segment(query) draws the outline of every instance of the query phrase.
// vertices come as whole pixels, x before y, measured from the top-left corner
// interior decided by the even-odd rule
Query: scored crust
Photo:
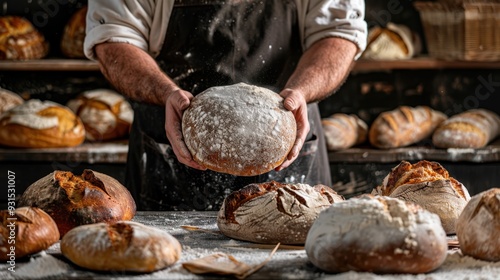
[[[9,110],[10,109],[23,103],[24,101],[19,95],[15,93],[5,89],[0,88],[0,115],[4,112]]]
[[[45,57],[48,54],[49,46],[44,37],[40,32],[36,30],[32,24],[25,18],[17,16],[2,16],[0,19],[0,60],[22,60],[37,59]]]
[[[333,203],[343,201],[343,197],[327,186],[319,185],[312,187],[306,184],[289,184],[272,181],[271,182],[250,184],[239,190],[233,192],[225,198],[224,202],[218,214],[217,223],[221,232],[227,236],[236,239],[259,243],[303,244],[309,227],[321,211],[328,207]]]
[[[209,88],[192,99],[190,106],[184,113],[182,120],[183,137],[187,146],[193,157],[193,160],[211,170],[239,176],[252,176],[262,174],[271,170],[280,165],[285,159],[291,149],[296,137],[296,123],[292,112],[286,110],[283,105],[283,98],[276,93],[264,88],[241,83],[233,85]]]

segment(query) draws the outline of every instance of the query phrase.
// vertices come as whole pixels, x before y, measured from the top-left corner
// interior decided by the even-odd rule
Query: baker
[[[364,0],[286,0],[280,1],[238,0],[114,1],[100,1],[88,0],[89,10],[87,16],[87,32],[84,48],[87,57],[98,61],[103,74],[116,89],[131,99],[135,114],[130,136],[126,175],[126,184],[137,202],[139,210],[217,210],[230,192],[248,184],[273,180],[284,182],[331,185],[330,171],[317,103],[338,89],[349,73],[352,62],[359,56],[366,46],[366,23],[364,19]],[[181,122],[183,111],[188,107],[193,96],[210,87],[235,84],[241,82],[272,89],[284,98],[284,107],[294,113],[297,125],[297,139],[286,160],[274,170],[258,176],[242,177],[205,170],[193,160],[182,138]]]

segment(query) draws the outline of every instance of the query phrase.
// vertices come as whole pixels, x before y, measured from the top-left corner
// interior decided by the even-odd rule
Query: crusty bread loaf
[[[25,148],[41,148],[68,147],[80,145],[85,139],[85,129],[80,119],[68,108],[59,104],[49,101],[43,101],[32,99],[17,106],[0,116],[0,144],[7,146]]]
[[[67,57],[72,58],[85,58],[83,47],[86,31],[86,22],[87,6],[83,6],[73,14],[67,23],[64,29],[60,45],[62,54]]]
[[[80,177],[68,171],[55,171],[31,184],[24,192],[19,200],[19,206],[32,206],[41,208],[53,218],[57,225],[62,237],[71,229],[79,225],[103,222],[111,223],[121,220],[129,220],[134,217],[136,210],[136,205],[129,191],[119,182],[113,178],[105,174],[87,169],[85,169]]]
[[[494,112],[484,109],[472,109],[453,116],[439,125],[433,134],[432,138],[434,146],[441,148],[480,148],[486,146],[489,142],[497,137],[500,133],[500,117]]]
[[[415,203],[427,210],[436,214],[440,217],[441,222],[444,229],[447,234],[454,234],[457,219],[470,198],[468,190],[458,181],[449,175],[448,171],[440,164],[436,162],[431,162],[423,160],[414,164],[404,161],[391,170],[384,180],[382,184],[373,190],[372,194],[392,197]]]
[[[462,253],[478,259],[495,262],[500,261],[500,188],[493,188],[474,195],[463,210],[457,222],[456,232]]]
[[[60,237],[57,226],[53,219],[45,212],[39,208],[31,207],[20,207],[14,210],[0,210],[0,261],[4,262],[11,259],[12,255],[14,261],[19,258],[45,250],[58,241]],[[14,249],[12,252],[12,246]]]
[[[19,95],[15,93],[5,89],[0,88],[0,115],[4,112],[23,103],[24,101]]]
[[[375,120],[370,127],[369,134],[369,140],[372,145],[376,147],[385,149],[402,147],[410,145],[420,141],[430,136],[439,124],[446,119],[446,115],[440,112],[434,110],[426,106],[411,107],[405,106],[400,106],[394,110],[381,113]]]
[[[342,113],[337,113],[321,120],[324,131],[327,147],[329,151],[335,151],[347,149],[355,145],[365,142],[367,138],[368,128],[367,124],[357,116],[353,114],[350,115]]]
[[[378,25],[370,28],[367,40],[367,47],[363,54],[363,58],[372,59],[388,60],[403,59],[407,59],[412,57],[421,52],[421,42],[418,36],[410,29],[406,26],[401,24],[395,24],[390,22],[384,27]]]
[[[102,271],[120,271],[143,272],[152,272],[169,266],[177,262],[181,255],[181,246],[177,239],[165,231],[135,222],[129,221],[120,221],[112,224],[100,223],[88,225],[83,225],[75,228],[68,232],[61,240],[61,251],[63,255],[78,266],[88,269]]]
[[[2,16],[0,19],[0,60],[22,60],[39,59],[44,57],[48,54],[49,48],[48,44],[45,40],[44,36],[38,31],[34,27],[27,19],[17,16]]]
[[[321,211],[329,207],[332,203],[342,201],[343,197],[339,195],[329,187],[322,185],[311,186],[306,184],[289,184],[272,181],[271,182],[250,184],[239,190],[233,192],[226,197],[218,214],[217,223],[221,232],[227,236],[236,239],[259,243],[303,244],[310,226]]]
[[[184,140],[195,161],[209,170],[241,176],[250,176],[262,174],[271,170],[280,165],[285,159],[292,147],[296,137],[296,123],[292,112],[285,110],[283,103],[283,98],[276,93],[264,88],[241,83],[233,85],[209,88],[192,99],[190,107],[183,113],[182,126]]]
[[[388,197],[373,197],[369,195],[365,195],[349,199],[341,203],[335,203],[321,213],[310,229],[306,239],[305,248],[309,260],[317,267],[328,272],[358,271],[380,273],[411,273],[416,274],[429,272],[439,268],[446,258],[448,248],[446,235],[440,223],[438,216],[412,203]]]
[[[97,89],[84,92],[68,102],[67,106],[80,117],[85,127],[87,140],[92,141],[102,141],[122,138],[128,135],[133,119],[133,111],[131,106],[127,100],[121,95],[113,90],[103,89]]]

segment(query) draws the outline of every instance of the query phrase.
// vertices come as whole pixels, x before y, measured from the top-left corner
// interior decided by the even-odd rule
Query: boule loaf
[[[325,271],[335,273],[351,271],[382,273],[408,273],[417,274],[430,272],[438,268],[446,258],[448,248],[446,235],[440,223],[438,216],[412,203],[393,198],[377,196],[364,195],[359,197],[352,198],[340,203],[335,203],[330,207],[322,212],[310,228],[305,245],[305,250],[310,261],[317,267]]]
[[[60,44],[61,51],[64,56],[71,58],[85,58],[83,48],[86,32],[85,33],[86,25],[86,16],[88,8],[87,6],[83,6],[83,7],[77,10],[71,17],[67,23],[64,29]]]
[[[454,115],[442,123],[437,127],[432,137],[433,144],[437,147],[442,148],[480,148],[485,146],[500,134],[500,117],[494,112],[484,109],[473,109]]]
[[[242,83],[232,85],[209,88],[193,98],[189,107],[185,110],[182,120],[182,130],[185,143],[196,162],[210,170],[240,176],[254,176],[270,171],[280,165],[286,158],[294,143],[296,136],[296,123],[293,113],[284,108],[282,97],[273,91],[263,88]]]
[[[290,184],[271,181],[270,182],[250,184],[239,190],[233,192],[225,198],[217,217],[217,224],[220,231],[228,237],[251,242],[273,244],[279,243],[286,244],[303,244],[309,228],[321,211],[327,208],[333,203],[343,201],[343,197],[339,195],[328,186],[320,185],[312,186],[305,184]]]
[[[347,149],[351,147],[365,142],[367,138],[368,128],[367,124],[357,116],[352,114],[337,113],[321,120],[325,136],[328,151],[335,151]]]
[[[4,112],[23,103],[24,101],[19,95],[11,91],[1,88],[0,89],[0,115]]]
[[[14,259],[26,256],[39,252],[48,248],[59,240],[60,236],[57,226],[53,219],[45,212],[41,209],[34,207],[19,207],[12,211],[8,210],[0,210],[0,261],[5,261],[10,260],[12,255]],[[15,243],[12,242],[11,236],[14,236]],[[11,251],[12,247],[14,247],[14,252]]]
[[[25,18],[18,16],[9,16],[0,16],[0,60],[22,60],[39,59],[45,57],[48,53],[49,49],[49,45],[42,34],[34,27],[32,23]]]
[[[133,110],[129,102],[120,94],[115,91],[107,89],[94,89],[96,90],[85,91],[69,101],[67,105],[82,121],[85,127],[87,140],[92,141],[100,141],[111,140],[125,137],[129,133],[133,118]]]
[[[121,221],[111,224],[101,223],[79,226],[69,231],[61,240],[61,251],[64,256],[77,265],[87,269],[102,271],[121,271],[140,272],[147,273],[162,269],[176,263],[180,258],[182,249],[180,244],[177,239],[165,231],[153,227],[130,221]]]
[[[111,223],[121,220],[130,220],[134,217],[136,209],[136,205],[130,193],[122,184],[112,177],[105,174],[88,169],[85,169],[80,176],[76,175],[69,171],[63,171],[57,170],[38,180],[29,186],[20,197],[19,202],[19,206],[31,206],[41,208],[53,218],[57,225],[62,237],[71,229],[79,225],[103,222]]]
[[[31,99],[11,109],[0,116],[0,145],[23,148],[43,148],[70,147],[80,145],[85,139],[85,128],[79,117],[78,117],[67,107],[54,102]]]
[[[447,118],[443,113],[432,109],[426,106],[411,107],[407,106],[401,106],[393,110],[381,113],[374,121],[371,125],[369,131],[369,140],[372,145],[378,148],[386,149],[404,147],[418,142],[431,136],[436,127]]]
[[[463,254],[479,259],[494,262],[500,261],[500,188],[493,188],[482,192],[473,196],[463,210],[457,221],[456,234]]]
[[[440,163],[423,160],[413,164],[403,161],[391,170],[391,171],[385,178],[382,184],[374,189],[372,194],[392,197],[415,203],[427,210],[438,215],[447,234],[454,234],[457,220],[465,206],[470,199],[469,193],[465,186],[454,178],[450,176],[447,170]]]

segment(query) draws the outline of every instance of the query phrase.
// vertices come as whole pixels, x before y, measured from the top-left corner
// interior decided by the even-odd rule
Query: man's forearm
[[[354,57],[357,51],[356,45],[349,41],[339,38],[325,38],[313,44],[302,56],[296,69],[284,87],[300,91],[304,96],[307,103],[319,101],[336,91],[343,83],[350,71]]]
[[[124,43],[104,43],[96,46],[95,50],[102,73],[115,88],[123,94],[137,101],[153,104],[164,105],[166,100],[167,93],[178,87],[161,70],[152,57],[142,50],[132,45]]]

